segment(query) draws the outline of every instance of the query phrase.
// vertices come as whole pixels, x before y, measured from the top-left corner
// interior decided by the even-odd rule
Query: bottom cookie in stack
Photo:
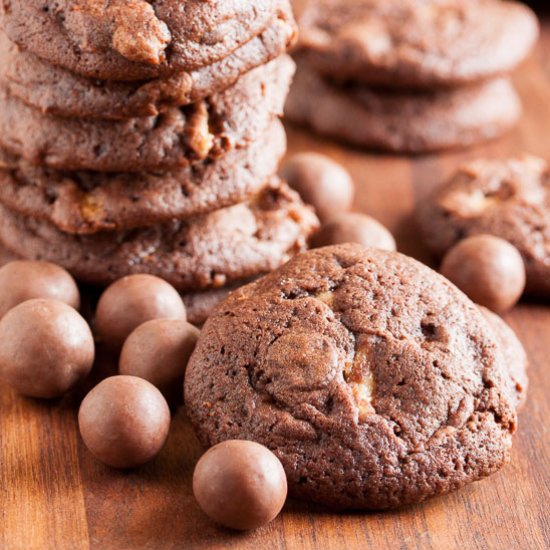
[[[323,76],[305,61],[298,59],[298,70],[285,107],[285,114],[290,121],[309,127],[316,132],[359,146],[395,152],[419,153],[466,146],[498,137],[513,127],[521,116],[521,105],[518,95],[508,78],[498,78],[463,87],[426,91],[410,91],[379,89],[351,82],[341,83]]]
[[[2,205],[0,209],[0,239],[8,249],[29,259],[52,261],[71,271],[80,281],[101,285],[108,284],[126,275],[137,273],[149,273],[163,278],[182,291],[221,287],[228,283],[272,270],[288,260],[291,256],[305,248],[307,239],[318,224],[315,215],[286,184],[275,178],[252,200],[186,220],[175,220],[165,224],[117,232],[101,232],[93,235],[79,236],[63,232],[47,221],[20,215]]]

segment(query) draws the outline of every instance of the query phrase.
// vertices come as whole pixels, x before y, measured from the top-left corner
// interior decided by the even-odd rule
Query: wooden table
[[[80,396],[69,396],[58,402],[48,403],[22,398],[5,387],[0,387],[0,549],[81,549],[242,548],[258,550],[280,548],[355,549],[479,549],[534,550],[550,548],[550,455],[550,399],[550,307],[537,304],[522,304],[506,317],[524,343],[531,359],[529,401],[522,413],[511,464],[494,476],[449,496],[434,499],[422,505],[390,513],[336,515],[308,505],[289,501],[282,515],[270,525],[253,533],[238,534],[215,527],[197,508],[191,492],[191,473],[201,450],[182,410],[176,414],[168,444],[156,461],[136,472],[113,471],[94,460],[84,447],[77,433],[76,416]],[[394,156],[371,155],[319,140],[294,128],[289,130],[291,152],[314,149],[334,157],[348,167],[357,183],[357,208],[376,216],[396,234],[400,250],[429,262],[410,219],[415,202],[452,172],[459,161],[480,155],[492,156],[525,151],[550,159],[550,23],[537,53],[517,75],[517,84],[525,101],[526,114],[515,132],[499,141],[468,151],[413,159]]]

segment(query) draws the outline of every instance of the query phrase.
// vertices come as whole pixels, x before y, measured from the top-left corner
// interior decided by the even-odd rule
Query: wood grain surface
[[[201,451],[182,409],[176,413],[167,447],[153,463],[136,471],[122,472],[107,468],[90,457],[79,438],[76,422],[77,407],[83,391],[52,404],[23,398],[0,385],[0,549],[162,549],[166,548],[325,549],[329,550],[363,548],[380,550],[431,549],[479,549],[534,550],[550,548],[550,429],[550,305],[524,303],[506,316],[526,347],[531,361],[529,401],[520,418],[519,432],[515,438],[512,462],[500,473],[452,495],[431,500],[425,504],[393,512],[365,514],[337,514],[289,500],[280,517],[270,525],[251,533],[238,534],[216,527],[198,510],[191,492],[191,473]],[[289,127],[290,152],[314,149],[326,153],[347,166],[357,183],[357,209],[375,215],[395,233],[401,250],[429,263],[411,219],[414,204],[452,172],[460,161],[477,156],[496,156],[525,151],[550,159],[550,24],[546,24],[542,42],[535,56],[519,71],[515,79],[525,103],[525,115],[519,127],[504,139],[481,147],[457,153],[414,158],[366,154],[315,138],[301,131]],[[100,371],[111,368],[99,360]]]

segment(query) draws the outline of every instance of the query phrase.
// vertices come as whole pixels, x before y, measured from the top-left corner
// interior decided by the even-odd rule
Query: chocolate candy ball
[[[107,288],[101,297],[97,307],[95,325],[96,331],[102,342],[114,349],[119,350],[130,333],[137,327],[147,321],[161,318],[186,320],[186,312],[184,304],[178,292],[167,282],[157,277],[145,274],[138,274],[125,277],[117,281]]]
[[[62,268],[49,262],[16,260],[4,265],[0,270],[0,318],[4,316],[10,309],[27,300],[38,298],[50,298],[59,300],[76,309],[80,307],[80,297],[78,288],[72,276]]]
[[[181,400],[184,374],[189,358],[195,347],[200,331],[192,325],[182,320],[156,319],[145,323],[136,328],[127,339],[124,345],[120,356],[119,369],[120,374],[139,376],[147,380],[157,387],[172,404]]]
[[[336,216],[329,220],[313,238],[313,246],[319,247],[347,243],[356,243],[369,247],[392,251],[396,251],[396,243],[394,238],[390,232],[381,224],[376,220],[370,216],[358,213],[344,213]]]
[[[441,273],[451,281],[476,303],[484,306],[496,312],[503,312],[514,306],[524,292],[526,281],[525,265],[521,256],[517,249],[505,240],[489,235],[478,235],[464,239],[448,251],[443,260],[441,267]]]
[[[85,377],[92,368],[95,352],[93,337],[89,326],[77,311],[61,301],[50,299],[33,299],[22,303],[10,310],[0,321],[0,375],[5,382],[23,395],[42,398],[54,398],[63,395]]]
[[[229,528],[241,530],[254,529],[270,522],[279,514],[285,502],[287,494],[287,480],[281,463],[269,449],[255,442],[234,440],[221,443],[208,450],[197,463],[193,477],[193,492],[202,510],[214,521]]]
[[[78,417],[80,431],[83,441],[92,454],[101,461],[115,468],[132,468],[144,464],[157,455],[162,448],[168,435],[170,424],[170,412],[167,402],[157,388],[142,378],[131,376],[113,376],[102,381],[86,396],[81,405]]]
[[[350,175],[342,166],[326,156],[316,153],[300,153],[290,158],[281,168],[281,175],[300,195],[304,201],[314,207],[320,220],[324,221],[337,213],[349,210],[353,204],[354,194],[354,186]]]

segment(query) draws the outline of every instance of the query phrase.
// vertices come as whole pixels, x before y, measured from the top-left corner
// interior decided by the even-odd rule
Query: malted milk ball
[[[327,156],[312,152],[295,154],[281,167],[281,176],[288,182],[291,187],[297,191],[304,201],[314,207],[320,220],[324,221],[338,213],[349,210],[353,204],[354,196],[354,186],[350,175],[344,167]]]
[[[0,376],[5,382],[23,395],[41,398],[53,398],[60,397],[88,375],[93,365],[95,353],[93,336],[90,327],[77,311],[63,302],[51,299],[32,299],[24,302],[8,311],[0,321]]]
[[[90,391],[83,401],[80,408],[78,418],[80,432],[85,445],[96,458],[108,465],[117,468],[132,468],[145,464],[160,452],[168,436],[171,418],[168,404],[158,389],[146,380],[138,377],[121,375],[107,378]]]
[[[495,236],[482,234],[466,238],[458,243],[447,252],[441,264],[441,273],[466,294],[471,300],[496,312],[503,312],[513,307],[518,301],[525,290],[526,280],[525,266],[521,255],[517,249],[508,242]]]
[[[57,299],[76,309],[80,308],[80,297],[79,290],[73,277],[65,270],[59,266],[49,262],[37,261],[15,260],[0,268],[0,319],[12,308],[28,299],[43,298]]]
[[[320,230],[313,238],[312,243],[314,247],[318,247],[349,243],[356,243],[368,247],[391,251],[396,251],[396,243],[392,233],[379,222],[370,216],[359,213],[351,212],[338,215],[332,218],[323,225]]]
[[[123,277],[107,288],[102,295],[97,306],[95,324],[96,332],[102,342],[114,349],[120,350],[126,339],[135,328],[149,320],[162,318],[186,320],[186,310],[181,297],[174,287],[162,279],[148,274],[139,274]]]
[[[119,367],[120,374],[139,376],[147,380],[157,387],[172,404],[181,401],[183,391],[183,380],[188,361],[194,349],[200,333],[198,329],[186,321],[170,319],[155,319],[142,324],[133,331],[125,342],[120,356]]]
[[[280,512],[285,502],[287,494],[287,480],[282,464],[276,456],[267,448],[255,442],[240,440],[230,440],[219,444],[208,450],[197,463],[193,477],[193,491],[200,507],[212,520],[226,527],[239,530],[255,529],[272,521]]]

